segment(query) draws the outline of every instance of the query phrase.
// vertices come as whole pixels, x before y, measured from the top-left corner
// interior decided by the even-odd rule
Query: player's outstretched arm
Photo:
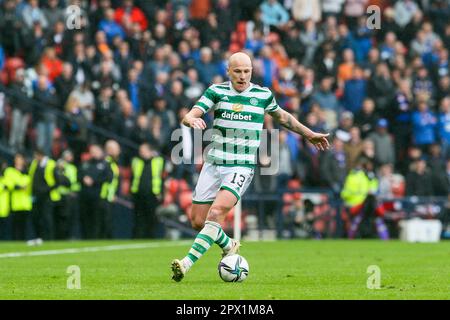
[[[284,127],[303,136],[310,142],[319,150],[323,151],[329,148],[330,146],[327,138],[330,134],[324,134],[315,132],[311,130],[307,127],[300,123],[296,118],[286,111],[282,109],[277,109],[279,110],[269,113],[272,117]]]
[[[202,117],[204,113],[201,109],[194,107],[186,114],[182,121],[182,123],[186,126],[196,129],[206,129],[206,124],[202,118],[200,117]]]

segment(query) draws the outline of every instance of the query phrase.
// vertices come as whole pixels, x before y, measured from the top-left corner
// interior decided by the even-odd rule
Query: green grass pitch
[[[220,254],[220,249],[216,245],[197,263],[182,282],[176,283],[171,280],[170,263],[173,258],[181,258],[188,250],[191,242],[143,241],[49,242],[39,247],[26,247],[24,243],[5,242],[0,244],[0,299],[215,299],[386,299],[450,299],[450,242],[434,244],[415,244],[396,241],[383,242],[378,240],[321,240],[258,242],[244,242],[240,253],[249,261],[250,271],[248,279],[241,283],[225,283],[219,278],[217,270]],[[5,253],[92,247],[108,247],[113,245],[122,250],[71,253],[31,256],[5,257]],[[67,280],[70,275],[66,272],[69,265],[78,265],[81,271],[81,289],[67,289]],[[381,271],[381,289],[367,289],[367,281],[370,276],[366,269],[371,265],[377,265]],[[137,244],[137,248],[124,249],[119,246]],[[138,248],[141,243],[154,247]]]

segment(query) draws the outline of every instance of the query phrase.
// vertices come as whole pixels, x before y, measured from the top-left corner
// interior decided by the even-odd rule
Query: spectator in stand
[[[436,99],[438,102],[438,103],[444,98],[450,96],[450,76],[444,76],[439,79],[437,89]]]
[[[324,20],[327,19],[328,16],[332,16],[336,18],[336,19],[339,18],[342,12],[342,8],[345,1],[346,0],[322,0],[322,12]]]
[[[339,88],[343,88],[346,81],[350,80],[352,77],[354,73],[355,63],[353,50],[349,48],[346,48],[342,53],[342,63],[339,64],[338,69],[337,77],[338,81],[338,86]]]
[[[390,74],[388,66],[385,62],[377,64],[375,74],[369,79],[367,91],[368,96],[374,100],[376,107],[378,112],[384,114],[389,111],[389,106],[393,99],[395,94],[395,87]]]
[[[315,79],[315,75],[314,70],[310,68],[306,68],[303,75],[300,79],[296,80],[300,82],[300,97],[303,101],[303,105],[306,106],[311,102],[310,100],[311,96],[314,91]]]
[[[117,8],[115,12],[115,21],[121,25],[125,30],[127,32],[131,30],[132,24],[137,23],[142,31],[146,30],[148,26],[148,22],[146,17],[142,10],[135,6],[133,0],[122,0],[122,6]]]
[[[219,39],[220,43],[224,40],[220,38],[224,35],[221,31],[220,26],[217,19],[217,15],[213,12],[210,12],[207,17],[206,24],[204,27],[206,31],[201,33],[202,41],[204,44],[208,43],[214,39]]]
[[[253,55],[258,55],[260,51],[264,46],[265,44],[263,34],[260,29],[254,29],[253,31],[253,35],[251,38],[247,38],[244,47],[246,49],[253,53]],[[296,42],[295,44],[299,46],[300,46],[299,40],[298,38],[299,34],[298,33],[298,29],[294,28],[290,29],[296,31],[297,31],[296,37],[292,37],[292,41]],[[299,48],[295,46],[296,47],[292,46],[293,50],[299,50]]]
[[[273,79],[275,78],[278,71],[275,63],[272,59],[272,50],[270,46],[264,46],[260,51],[259,58],[254,61],[253,67],[257,75],[261,75],[263,81],[262,85],[266,87],[272,87],[273,83]]]
[[[165,72],[159,72],[161,73],[157,73],[156,78],[150,90],[150,102],[154,102],[156,99],[161,98],[166,98],[168,95],[168,88],[169,74]]]
[[[405,185],[404,177],[400,174],[394,172],[394,166],[390,164],[386,164],[380,167],[378,175],[379,179],[379,191],[378,196],[381,198],[389,199],[400,196],[404,191],[404,183]]]
[[[433,188],[432,177],[430,172],[427,167],[426,161],[424,157],[421,157],[413,162],[411,166],[410,170],[406,178],[406,196],[433,196]]]
[[[354,40],[355,59],[359,63],[366,61],[368,53],[372,46],[372,39],[371,41],[372,34],[372,30],[368,28],[367,24],[367,20],[366,16],[361,16],[363,17],[359,17],[355,31],[353,32]]]
[[[400,0],[395,3],[394,9],[395,11],[395,21],[400,28],[403,29],[408,25],[413,18],[416,13],[419,9],[417,3],[411,0]]]
[[[111,45],[115,37],[119,37],[121,39],[125,39],[126,35],[125,31],[124,30],[120,24],[115,21],[115,13],[114,9],[110,8],[108,8],[105,12],[105,17],[99,22],[98,29],[104,32],[106,36],[109,45],[110,44]]]
[[[450,158],[450,95],[441,100],[440,105],[438,119],[438,135],[442,146],[443,154],[446,158]]]
[[[39,1],[37,0],[28,0],[26,5],[25,6],[22,11],[22,18],[24,23],[27,28],[32,29],[32,28],[35,23],[39,23],[42,27],[43,29],[47,29],[49,26],[49,24],[43,11],[39,6]]]
[[[324,187],[331,188],[335,194],[339,194],[343,184],[346,174],[346,161],[347,161],[344,150],[344,142],[337,137],[334,137],[332,147],[329,151],[323,153],[320,159],[320,170],[322,183]]]
[[[372,140],[368,139],[364,139],[363,142],[362,150],[360,158],[370,161],[374,166],[376,168],[378,167],[378,163],[374,162],[376,161],[375,154],[375,146]]]
[[[354,52],[354,38],[352,33],[349,29],[348,25],[342,23],[338,25],[338,30],[337,34],[333,33],[331,34],[335,37],[333,37],[333,42],[339,53],[341,53],[345,50],[347,49],[351,49],[353,54]]]
[[[66,114],[68,118],[64,123],[63,132],[66,137],[69,148],[73,151],[76,162],[80,160],[81,153],[85,151],[88,141],[88,133],[87,128],[88,124],[88,120],[82,110],[82,106],[81,105],[78,97],[72,94],[69,98],[65,106]]]
[[[147,116],[151,119],[155,117],[159,117],[164,125],[162,129],[164,138],[170,139],[170,135],[172,131],[176,125],[176,117],[174,111],[167,108],[167,103],[166,99],[159,98],[154,101],[153,108],[148,111]],[[161,140],[166,142],[169,140]]]
[[[277,102],[281,107],[286,107],[290,97],[298,95],[297,89],[293,80],[293,70],[288,67],[280,70],[280,74],[279,79],[274,79],[273,87],[275,92],[278,96]]]
[[[360,111],[356,113],[355,120],[355,124],[359,126],[361,131],[361,135],[364,140],[370,133],[374,131],[377,123],[378,117],[375,111],[375,105],[374,101],[370,98],[364,99],[362,107]]]
[[[432,99],[434,98],[435,90],[433,83],[429,76],[428,71],[424,66],[421,66],[417,72],[417,74],[414,80],[413,81],[413,92],[416,99]]]
[[[335,51],[331,49],[328,49],[324,52],[322,60],[321,58],[316,64],[317,66],[316,68],[319,79],[321,77],[331,77],[334,79],[335,76],[338,68],[336,60],[336,51]]]
[[[83,115],[87,120],[87,121],[92,122],[94,117],[95,105],[95,98],[90,88],[90,82],[84,82],[83,84],[78,86],[70,93],[69,98],[73,98],[77,99],[78,107]]]
[[[422,26],[422,30],[424,31],[425,35],[425,41],[429,52],[430,51],[431,51],[434,46],[436,41],[440,40],[440,36],[438,35],[434,32],[432,23],[429,21],[425,21]]]
[[[395,164],[395,157],[394,144],[391,137],[388,132],[388,123],[386,119],[382,118],[377,121],[376,131],[370,134],[368,138],[373,141],[375,148],[375,158],[376,162],[380,165],[389,164]]]
[[[363,142],[361,138],[360,131],[359,127],[354,126],[350,130],[350,135],[351,137],[349,141],[344,145],[344,149],[347,161],[347,165],[346,167],[348,173],[351,170],[356,166],[357,162],[361,156],[363,149]]]
[[[118,127],[118,133],[125,138],[130,139],[135,129],[136,117],[133,111],[133,107],[131,102],[124,91],[120,91],[123,93],[115,95],[118,97],[123,96],[119,100],[120,111]]]
[[[6,0],[2,1],[0,11],[0,36],[2,44],[6,55],[11,56],[15,56],[21,50],[23,45],[22,40],[22,30],[24,23],[21,16],[17,14],[16,7],[17,9],[17,2],[13,0]]]
[[[130,51],[130,46],[128,42],[124,41],[122,41],[119,46],[119,47],[116,51],[114,56],[115,64],[119,67],[121,75],[126,75],[129,67],[133,64],[133,57]]]
[[[56,55],[55,49],[52,47],[48,47],[44,49],[43,55],[41,61],[42,65],[43,65],[47,68],[49,80],[53,83],[56,78],[61,75],[63,68],[63,64],[62,62]]]
[[[180,80],[176,80],[171,83],[170,90],[170,95],[168,95],[168,109],[169,109],[175,112],[178,112],[181,108],[189,106],[188,99],[184,93],[184,91],[183,82]]]
[[[106,16],[106,11],[111,8],[111,0],[99,0],[97,4],[97,8],[90,13],[89,20],[93,26],[98,26],[98,25]]]
[[[46,19],[48,22],[49,28],[54,27],[57,22],[65,20],[65,16],[64,11],[59,5],[59,0],[48,0],[47,2],[47,6],[42,10]]]
[[[312,104],[310,110],[310,111],[306,116],[305,122],[306,122],[309,127],[314,128],[314,132],[315,131],[321,132],[326,131],[326,121],[325,123],[323,112],[320,108],[318,104]]]
[[[9,138],[9,144],[13,151],[24,151],[24,143],[27,129],[30,118],[31,107],[29,101],[33,93],[26,85],[24,81],[25,79],[25,73],[24,69],[18,69],[15,74],[15,78],[10,87],[12,94],[10,98],[10,103],[13,109],[12,111],[11,128]]]
[[[393,32],[387,32],[383,43],[380,47],[380,56],[381,60],[387,62],[391,62],[394,60],[395,54],[395,46],[397,41],[397,37],[395,33]]]
[[[418,101],[417,111],[412,113],[412,128],[413,142],[422,149],[423,152],[427,152],[430,145],[436,142],[436,132],[437,120],[435,114],[429,110],[429,106],[426,98],[422,98],[422,99]]]
[[[199,81],[198,77],[198,73],[196,69],[195,68],[191,68],[187,70],[186,74],[186,78],[184,79],[186,83],[186,87],[184,93],[190,101],[191,104],[195,102],[201,95],[205,88],[205,86]]]
[[[213,77],[219,73],[218,67],[217,66],[212,60],[212,51],[211,49],[207,47],[203,47],[201,50],[200,55],[200,60],[196,65],[196,69],[198,70],[199,76],[200,81],[206,86],[208,86],[211,82]]]
[[[339,111],[339,103],[336,96],[332,91],[333,81],[333,77],[324,77],[320,82],[320,87],[312,94],[311,99],[311,103],[318,103],[325,113],[327,125],[328,129],[334,129],[337,125],[337,115]]]
[[[234,1],[226,0],[217,0],[212,11],[216,14],[221,33],[220,39],[223,39],[222,46],[227,49],[230,45],[230,36],[235,29],[239,16],[239,9],[238,2]]]
[[[345,82],[344,89],[343,101],[342,102],[345,109],[351,111],[352,113],[356,113],[362,108],[363,102],[366,97],[367,93],[367,81],[364,77],[363,70],[358,66],[353,69],[353,77],[349,80]]]
[[[371,76],[375,74],[376,66],[381,62],[379,49],[376,47],[372,47],[369,51],[367,57],[365,61],[361,63],[361,65],[364,70],[366,77],[370,79]]]
[[[346,20],[347,24],[348,24],[350,29],[354,29],[356,27],[358,18],[365,15],[366,6],[368,5],[369,0],[348,0],[345,2],[344,9],[344,13]]]
[[[334,133],[339,139],[345,143],[351,140],[350,129],[353,127],[354,123],[354,118],[353,114],[349,111],[345,111],[341,113],[340,117],[339,124]]]
[[[294,0],[292,4],[292,18],[296,21],[303,22],[311,19],[314,23],[318,23],[321,19],[322,14],[321,1],[317,0]]]
[[[54,88],[49,86],[48,78],[44,75],[40,75],[38,79],[36,88],[34,92],[34,99],[40,107],[34,107],[33,114],[33,121],[37,130],[37,148],[41,149],[46,155],[50,156],[52,153],[53,135],[56,128],[56,115],[53,113],[56,108],[56,100]]]
[[[143,89],[139,80],[139,74],[137,70],[131,67],[128,72],[128,77],[126,81],[123,86],[127,91],[133,106],[133,113],[137,114],[144,110],[149,108],[144,106],[149,103],[145,98],[145,93]]]
[[[76,84],[75,79],[73,73],[73,68],[71,64],[66,62],[62,67],[62,74],[55,79],[54,84],[55,89],[58,99],[58,107],[62,112],[64,104],[65,105],[70,94],[74,89]]]
[[[5,62],[5,53],[4,49],[2,45],[0,45],[0,71],[4,68]]]
[[[131,137],[134,142],[139,145],[145,143],[149,143],[153,144],[154,143],[152,135],[150,129],[149,121],[149,117],[148,116],[144,114],[140,114],[137,118],[136,123],[136,127],[134,131],[133,132]]]
[[[262,20],[265,25],[271,27],[280,28],[288,22],[289,18],[289,14],[283,6],[276,0],[266,0],[260,5],[260,9],[262,13]]]
[[[433,81],[437,84],[442,77],[447,77],[450,75],[449,66],[449,56],[448,49],[442,48],[440,48],[438,52],[438,56],[433,63],[431,67]],[[443,43],[440,40],[439,43]]]
[[[111,87],[105,86],[100,89],[100,94],[96,97],[95,109],[94,124],[104,129],[112,131],[117,133],[117,125],[119,121],[119,110],[117,104],[113,99],[113,91]]]
[[[442,152],[440,145],[436,143],[430,146],[430,155],[427,160],[427,164],[430,169],[433,187],[433,194],[437,196],[448,196],[450,190],[447,183],[445,158]]]
[[[311,66],[314,60],[314,56],[318,48],[324,40],[324,36],[322,32],[318,29],[315,22],[311,18],[305,22],[305,30],[300,33],[300,39],[304,47],[306,48],[304,57],[302,63],[307,66]]]
[[[426,42],[426,36],[424,31],[423,30],[419,30],[415,35],[415,37],[411,43],[410,48],[411,46],[411,52],[416,55],[418,56],[422,56],[429,51],[428,45]]]

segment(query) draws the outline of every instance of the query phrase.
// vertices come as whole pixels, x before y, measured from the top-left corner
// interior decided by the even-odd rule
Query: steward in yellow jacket
[[[131,192],[134,200],[135,220],[134,238],[143,238],[154,237],[155,228],[157,221],[155,211],[162,199],[164,170],[165,164],[163,157],[156,154],[149,144],[143,143],[139,149],[139,156],[132,159],[132,173]]]
[[[10,189],[9,184],[7,180],[3,174],[3,169],[0,165],[0,240],[10,240],[10,230],[11,230],[9,217],[10,211]]]
[[[35,157],[30,166],[29,173],[31,180],[31,191],[33,198],[33,206],[32,219],[37,239],[54,239],[54,222],[53,215],[55,204],[61,200],[61,195],[58,190],[59,184],[58,176],[56,168],[56,162],[47,156],[42,151],[38,150],[35,153]]]
[[[120,174],[118,162],[120,155],[121,151],[120,146],[115,140],[108,140],[105,144],[106,161],[109,166],[111,174],[111,179],[103,183],[100,196],[103,202],[104,202],[103,219],[102,218],[103,224],[101,234],[101,238],[112,238],[113,234],[112,226],[113,224],[113,217],[114,204],[118,190],[119,186],[120,178]]]
[[[378,234],[381,239],[386,240],[389,238],[388,232],[385,224],[384,223],[383,217],[385,210],[383,204],[378,204],[376,197],[378,191],[379,183],[377,178],[373,171],[373,164],[368,160],[363,159],[359,160],[356,168],[350,171],[345,180],[343,189],[341,192],[341,196],[352,218],[351,225],[348,231],[348,235],[351,239],[355,238],[359,227],[364,218],[371,218],[375,215],[375,226]]]
[[[31,215],[32,207],[31,178],[26,169],[26,160],[22,154],[16,154],[13,167],[9,167],[5,170],[4,175],[9,184],[10,192],[10,199],[13,230],[13,240],[26,240],[26,228],[27,222]]]

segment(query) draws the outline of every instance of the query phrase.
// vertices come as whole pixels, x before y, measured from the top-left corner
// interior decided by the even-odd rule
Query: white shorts
[[[254,173],[254,169],[250,167],[234,166],[222,166],[211,164],[206,162],[203,166],[195,189],[193,195],[193,203],[200,204],[212,204],[219,190],[224,189],[233,193],[236,197],[238,201],[245,192],[253,179]]]

